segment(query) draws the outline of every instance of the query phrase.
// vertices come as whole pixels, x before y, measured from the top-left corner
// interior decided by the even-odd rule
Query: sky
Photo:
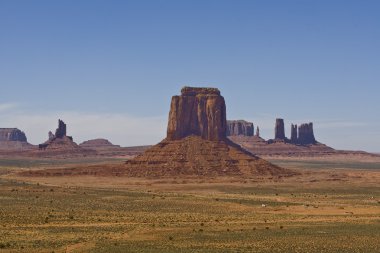
[[[155,144],[165,137],[171,96],[178,95],[183,86],[218,87],[227,102],[227,119],[243,119],[254,122],[265,139],[273,138],[275,118],[285,118],[286,134],[290,137],[290,123],[314,122],[314,130],[317,140],[335,148],[380,152],[380,0],[320,0],[249,0],[200,0],[185,1],[159,0],[119,0],[88,0],[42,1],[0,0],[0,127],[16,127],[26,132],[29,141],[34,144],[43,143],[47,138],[47,132],[56,130],[58,118],[63,119],[68,124],[68,133],[78,142],[95,138],[105,138],[116,144],[127,146]]]

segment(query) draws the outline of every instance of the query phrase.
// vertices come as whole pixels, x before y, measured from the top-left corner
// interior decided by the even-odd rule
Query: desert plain
[[[0,158],[0,252],[380,252],[380,158],[373,156],[354,155],[350,157],[337,155],[322,157],[264,157],[275,164],[296,171],[297,175],[289,177],[266,177],[260,178],[183,176],[179,177],[164,177],[158,179],[87,175],[25,176],[21,173],[27,171],[60,171],[77,166],[120,164],[125,158],[78,158],[74,159],[30,158]]]

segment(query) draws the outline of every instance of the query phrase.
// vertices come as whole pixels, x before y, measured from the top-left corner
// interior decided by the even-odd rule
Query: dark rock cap
[[[181,89],[181,95],[183,96],[187,96],[206,95],[215,95],[220,96],[220,92],[219,89],[215,88],[211,88],[205,87],[207,88],[201,87],[190,87],[186,86]]]

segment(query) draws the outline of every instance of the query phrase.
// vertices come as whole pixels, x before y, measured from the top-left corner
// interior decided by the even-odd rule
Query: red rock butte
[[[220,91],[215,88],[200,88],[184,87],[181,91],[181,96],[173,96],[172,98],[167,131],[167,140],[178,140],[191,135],[197,135],[206,140],[217,141],[226,139],[226,108],[224,98],[220,95]]]
[[[126,164],[123,170],[115,170],[115,173],[138,177],[153,177],[187,175],[200,176],[238,176],[249,177],[272,176],[289,176],[296,173],[272,164],[250,153],[226,138],[227,130],[226,109],[225,100],[221,95],[219,90],[215,88],[202,88],[184,87],[181,91],[181,96],[172,96],[171,106],[169,114],[167,137],[157,145],[153,146],[140,155],[126,162]]]

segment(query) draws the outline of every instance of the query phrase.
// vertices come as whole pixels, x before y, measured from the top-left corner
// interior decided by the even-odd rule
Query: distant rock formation
[[[99,139],[94,139],[82,142],[82,143],[78,145],[81,147],[91,149],[96,149],[113,148],[120,148],[120,146],[119,145],[115,145],[110,142],[110,141],[106,139],[98,138]]]
[[[16,128],[0,128],[0,141],[14,141],[27,142],[27,138],[24,132]]]
[[[66,125],[63,121],[59,119],[58,123],[58,127],[55,132],[55,138],[64,138],[62,137],[66,136]],[[50,136],[49,137],[50,139]]]
[[[48,139],[49,141],[54,139],[55,137],[55,136],[50,130],[48,133]]]
[[[310,122],[310,123],[301,124],[298,129],[298,139],[297,143],[303,145],[316,144],[316,140],[314,136],[313,125],[314,124]]]
[[[298,143],[298,134],[297,125],[291,124],[291,140],[290,138],[291,143],[295,144]]]
[[[279,118],[276,119],[275,130],[275,139],[278,140],[284,140],[286,139],[285,134],[284,120]]]
[[[278,141],[299,145],[310,145],[318,143],[315,139],[313,129],[313,123],[309,123],[301,124],[297,129],[297,125],[293,124],[291,124],[291,137],[290,139],[286,138],[284,128],[284,120],[282,119],[276,119],[275,132],[275,139],[272,139],[268,140],[268,144],[272,144],[278,142]]]
[[[27,150],[35,148],[34,147],[34,146],[27,142],[27,138],[24,132],[16,128],[0,128],[0,149],[2,152],[13,151],[11,152],[18,151],[23,151]]]
[[[173,96],[170,109],[167,134],[167,138],[147,150],[142,154],[132,159],[127,161],[124,169],[121,173],[133,177],[159,177],[184,175],[207,176],[241,176],[245,177],[260,176],[287,176],[294,175],[294,172],[274,165],[246,151],[236,144],[228,140],[226,136],[227,132],[226,108],[224,99],[220,94],[220,90],[213,88],[196,88],[186,87],[181,90],[181,96]]]
[[[235,136],[239,135],[248,136],[253,136],[254,134],[254,126],[252,122],[248,122],[244,120],[228,120],[227,123],[227,136]]]
[[[256,133],[256,137],[260,137],[260,133],[259,126],[257,126]]]
[[[263,138],[258,138],[259,133],[259,129],[257,126],[256,136],[251,137],[242,135],[236,136],[228,136],[229,139],[255,154],[262,155],[268,155],[307,156],[335,154],[336,150],[324,144],[318,142],[315,138],[313,128],[313,123],[305,123],[298,126],[295,124],[291,124],[291,136],[289,140],[285,135],[284,126],[284,119],[276,119],[275,132],[275,139],[264,140]]]
[[[66,135],[66,125],[63,121],[59,119],[58,122],[58,127],[55,132],[55,136],[50,130],[48,134],[48,139],[45,143],[41,144],[39,144],[39,149],[42,150],[75,150],[82,149],[74,142],[72,137]]]
[[[181,96],[173,96],[172,98],[167,133],[167,140],[178,140],[191,135],[197,135],[206,140],[215,141],[224,140],[226,137],[226,110],[224,98],[220,94],[220,90],[213,88],[202,88],[184,87],[181,91]]]

